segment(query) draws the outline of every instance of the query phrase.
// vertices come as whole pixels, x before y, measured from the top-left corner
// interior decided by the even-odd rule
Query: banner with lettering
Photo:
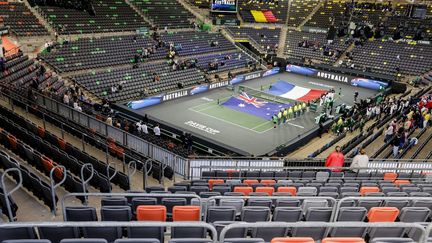
[[[232,79],[228,81],[229,80],[208,84],[203,84],[180,90],[169,92],[135,101],[131,101],[126,104],[129,108],[135,110],[159,104],[163,102],[172,100],[187,96],[195,95],[214,89],[224,87],[230,85],[234,85],[245,81],[254,79],[262,77],[265,77],[279,73],[280,67],[276,67],[265,71],[260,71],[239,75]]]
[[[388,83],[376,80],[358,77],[354,77],[347,75],[329,72],[318,70],[314,68],[306,67],[295,65],[288,64],[286,67],[286,71],[292,73],[324,79],[340,82],[347,83],[353,86],[365,88],[375,90],[382,90],[388,87]]]

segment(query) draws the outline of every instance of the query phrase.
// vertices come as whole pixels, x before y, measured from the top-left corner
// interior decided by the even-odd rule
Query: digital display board
[[[211,0],[211,11],[214,12],[223,12],[236,13],[237,11],[237,0]]]

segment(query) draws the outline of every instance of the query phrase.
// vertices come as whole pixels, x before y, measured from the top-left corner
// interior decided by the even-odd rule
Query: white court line
[[[255,129],[264,125],[268,124],[268,123],[272,121],[268,121],[266,122],[265,122],[256,126],[250,129]]]
[[[299,125],[288,122],[287,123],[287,124],[297,127],[304,129],[304,127]]]
[[[194,108],[187,108],[190,110],[196,112],[205,116],[213,118],[220,121],[225,122],[232,125],[240,127],[247,130],[252,131],[256,133],[261,134],[266,132],[272,129],[274,128],[272,128],[268,129],[264,131],[260,132],[253,130],[250,128],[245,127],[240,125],[226,120],[221,118],[217,117],[204,113],[201,112],[193,109]],[[262,125],[261,123],[260,125]]]

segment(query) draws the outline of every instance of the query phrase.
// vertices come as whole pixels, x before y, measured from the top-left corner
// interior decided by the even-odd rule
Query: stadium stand
[[[243,28],[231,27],[229,28],[228,28],[235,38],[244,38],[251,39],[260,45],[261,45],[262,50],[273,49],[278,46],[279,42],[280,33],[280,29],[256,28]]]
[[[0,3],[0,11],[2,14],[0,21],[3,24],[10,27],[11,32],[18,36],[41,36],[50,35],[46,29],[33,14],[23,3],[15,2],[10,2],[6,1]]]
[[[193,19],[194,17],[191,13],[184,8],[181,4],[174,0],[154,0],[150,1],[138,0],[133,0],[132,3],[136,6],[151,20],[153,24],[162,29],[167,28],[171,29],[184,28],[190,28],[192,25],[190,19]]]
[[[327,34],[323,33],[313,33],[293,31],[288,31],[285,45],[285,54],[289,57],[300,59],[306,59],[313,60],[319,63],[333,64],[347,48],[350,44],[342,38],[336,38],[330,44],[327,39]]]
[[[423,74],[429,71],[431,65],[429,62],[432,51],[430,45],[425,45],[418,43],[408,43],[401,41],[374,40],[363,43],[363,45],[357,45],[352,52],[352,63],[360,69],[364,69],[365,67],[369,67],[378,73],[394,74],[412,76]],[[373,59],[369,58],[373,55]]]
[[[130,68],[116,69],[98,73],[91,73],[72,77],[76,82],[86,89],[102,99],[106,99],[114,102],[119,101],[130,100],[163,92],[177,89],[179,83],[187,87],[204,82],[204,74],[195,68],[188,69],[177,71],[171,71],[171,68],[164,63],[158,64],[145,64],[137,68]],[[121,81],[124,88],[116,92],[112,92],[111,88],[117,86]],[[160,76],[160,80],[157,82],[154,78],[156,73]]]
[[[305,1],[297,0],[292,0],[291,3],[290,9],[288,15],[288,26],[297,27],[304,21],[306,20],[310,13],[319,2],[320,1],[312,0]]]
[[[47,20],[57,32],[59,34],[77,34],[90,33],[111,32],[134,31],[142,27],[149,27],[149,24],[143,20],[139,14],[132,9],[125,1],[109,0],[104,1],[97,1],[92,3],[96,15],[91,15],[87,12],[74,9],[55,6],[47,6],[39,5],[38,9],[43,17]]]
[[[239,14],[248,27],[219,27],[207,32],[185,4],[206,5],[198,14],[211,17],[207,1],[147,0],[115,0],[93,1],[94,12],[45,5],[38,0],[29,2],[54,28],[60,37],[49,42],[37,57],[19,48],[20,36],[40,36],[49,34],[24,3],[0,2],[0,15],[17,41],[16,46],[5,43],[0,66],[0,243],[313,243],[430,243],[432,198],[431,163],[432,133],[430,115],[432,107],[431,83],[430,16],[432,8],[406,3],[376,3],[340,1],[239,1]],[[180,93],[198,97],[195,88],[228,94],[230,98],[237,94],[235,83],[274,75],[297,60],[306,67],[297,67],[312,76],[321,71],[350,76],[357,81],[372,78],[367,83],[379,84],[378,90],[370,90],[359,97],[342,91],[339,85],[351,87],[355,93],[364,91],[353,81],[351,86],[325,78],[298,77],[299,82],[321,85],[324,96],[301,107],[295,103],[296,116],[283,124],[262,121],[257,127],[269,125],[269,130],[257,134],[269,134],[284,144],[261,156],[240,156],[239,148],[225,149],[223,142],[216,141],[217,136],[223,136],[226,131],[214,126],[218,121],[229,127],[230,122],[204,110],[225,109],[216,95],[200,96],[197,103],[178,111],[185,115],[188,109],[212,118],[211,123],[188,116],[191,130],[181,128],[180,124],[171,125],[144,108],[140,114],[129,113],[131,101],[140,102],[148,98],[160,99],[164,106],[176,105],[177,101],[164,101],[165,95]],[[330,108],[330,117],[324,124],[311,113],[312,103],[317,104],[339,88],[338,97],[348,104]],[[299,159],[284,151],[288,139],[276,136],[298,131],[304,151]],[[306,111],[318,130],[305,133],[300,122]],[[348,18],[360,25],[349,38],[342,28]],[[260,101],[243,93],[241,99],[253,103],[256,110],[271,100]],[[261,49],[244,45],[242,50],[232,43],[233,39],[258,43]],[[365,24],[371,24],[385,36],[367,37]],[[284,54],[278,59],[271,58],[285,39]],[[335,146],[341,147],[337,167],[331,157]],[[267,85],[256,80],[257,93],[264,93]],[[310,92],[312,88],[292,83],[293,89]],[[333,24],[338,27],[333,41],[327,32]],[[425,19],[411,17],[420,10],[426,9]],[[359,154],[363,157],[368,155],[365,167],[359,165]],[[131,34],[137,30],[150,30],[148,34]],[[228,132],[233,133],[246,127],[240,125]],[[162,130],[160,135],[153,128],[160,126]],[[79,5],[82,1],[67,1]],[[254,138],[259,145],[265,142]],[[282,107],[278,102],[276,111]],[[296,127],[290,131],[288,125]]]

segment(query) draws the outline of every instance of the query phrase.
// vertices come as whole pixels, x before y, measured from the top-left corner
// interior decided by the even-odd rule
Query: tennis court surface
[[[373,96],[376,92],[368,89],[358,88],[342,83],[324,80],[287,73],[267,77],[248,81],[241,84],[253,89],[244,92],[236,92],[223,88],[166,102],[159,105],[133,111],[141,116],[147,114],[153,119],[163,124],[191,133],[196,136],[244,155],[266,155],[282,145],[287,144],[317,127],[314,119],[319,113],[307,113],[297,118],[291,119],[274,129],[270,118],[274,113],[282,108],[286,108],[303,99],[308,95],[316,95],[317,90],[341,89],[342,96],[336,101],[336,105],[342,103],[353,105],[353,93],[358,90],[360,99]],[[262,98],[253,90],[262,90],[267,91],[282,96],[281,100],[274,100]],[[287,84],[280,85],[282,81],[294,85],[293,89],[285,88]],[[243,99],[253,99],[257,99],[253,102],[247,102]],[[271,87],[272,83],[276,87]]]

